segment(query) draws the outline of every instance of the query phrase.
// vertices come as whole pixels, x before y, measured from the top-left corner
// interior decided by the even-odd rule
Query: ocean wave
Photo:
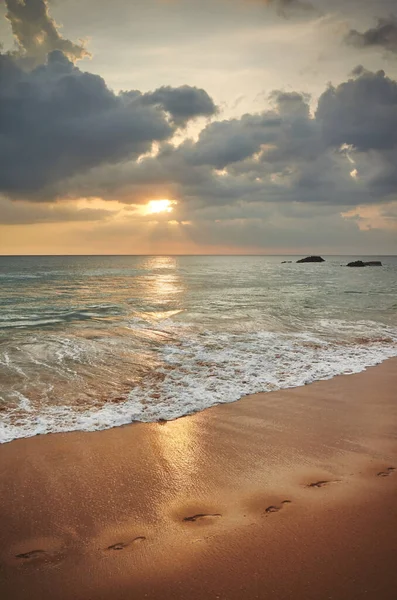
[[[307,333],[292,334],[280,334],[262,331],[246,335],[225,333],[215,335],[209,331],[203,331],[194,336],[191,331],[182,338],[179,331],[179,344],[166,343],[162,346],[156,368],[150,369],[125,398],[120,396],[118,401],[106,402],[99,408],[76,406],[44,406],[38,411],[34,409],[27,395],[15,394],[13,410],[3,410],[0,428],[0,442],[5,443],[17,438],[57,432],[102,430],[138,421],[149,422],[162,419],[171,420],[202,410],[217,404],[233,402],[248,394],[296,387],[320,380],[325,380],[341,374],[357,373],[386,359],[397,355],[397,337],[394,331],[380,326],[372,339],[366,339],[365,343],[331,342]],[[76,348],[65,343],[63,351],[72,355],[76,352]]]
[[[4,311],[0,316],[0,329],[5,329],[38,328],[65,323],[66,324],[74,322],[78,322],[96,320],[105,320],[110,319],[115,320],[122,315],[124,311],[119,307],[111,305],[94,305],[78,309],[56,310],[49,310],[43,309],[40,314],[36,314],[30,310],[27,315],[23,314],[17,314],[12,311]]]
[[[37,279],[41,277],[41,275],[32,274],[28,274],[14,273],[16,274],[10,273],[0,273],[0,279],[20,280],[33,279]]]

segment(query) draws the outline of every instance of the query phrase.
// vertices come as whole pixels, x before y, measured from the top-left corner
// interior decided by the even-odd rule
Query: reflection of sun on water
[[[142,313],[144,318],[153,321],[160,321],[164,319],[169,318],[181,312],[184,307],[184,298],[185,286],[178,269],[179,263],[175,257],[167,256],[144,257],[139,267],[148,272],[145,276],[141,277],[140,284],[141,291],[146,303],[152,306],[151,312]]]
[[[168,199],[163,199],[159,200],[153,200],[148,202],[147,207],[147,213],[150,214],[164,212],[172,212],[173,208],[172,206],[173,202]]]

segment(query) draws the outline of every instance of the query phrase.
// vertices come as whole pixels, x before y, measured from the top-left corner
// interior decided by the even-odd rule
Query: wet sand
[[[69,600],[196,599],[353,600],[358,599],[395,600],[397,596],[397,395],[397,359],[392,359],[361,374],[340,377],[300,388],[246,397],[237,403],[218,406],[171,423],[136,424],[103,432],[58,434],[20,440],[0,446],[0,600]]]

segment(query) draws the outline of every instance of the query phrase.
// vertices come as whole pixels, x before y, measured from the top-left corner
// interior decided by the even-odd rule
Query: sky
[[[0,0],[0,254],[339,254],[366,255],[397,254],[397,10],[392,0],[123,0]]]

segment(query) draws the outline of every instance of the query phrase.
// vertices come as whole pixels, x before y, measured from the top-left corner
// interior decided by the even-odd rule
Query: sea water
[[[298,386],[344,373],[355,373],[397,354],[397,257],[364,257],[383,261],[383,267],[349,268],[343,265],[357,257],[327,257],[324,263],[296,264],[297,257],[253,256],[76,256],[72,257],[0,257],[0,442],[51,432],[104,429],[133,422],[176,418],[219,403],[233,402],[250,393]]]

